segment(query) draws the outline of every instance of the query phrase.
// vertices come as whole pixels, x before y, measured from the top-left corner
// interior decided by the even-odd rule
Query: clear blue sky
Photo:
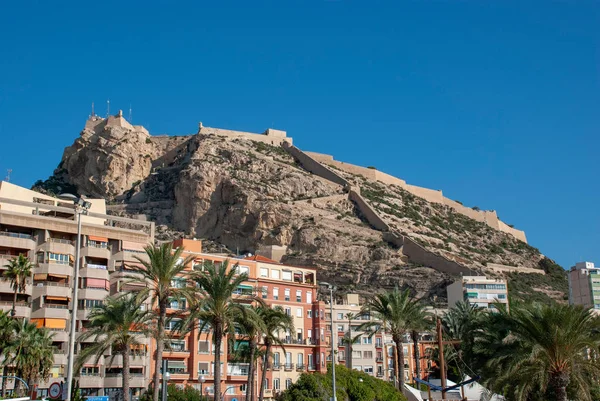
[[[531,244],[566,267],[583,258],[600,264],[600,138],[600,2],[557,2],[477,1],[430,2],[302,1],[176,2],[4,2],[0,14],[0,179],[12,167],[12,182],[25,186],[52,173],[64,150],[78,136],[94,100],[98,113],[105,113],[105,101],[110,98],[112,111],[133,107],[133,122],[147,127],[154,134],[193,134],[201,120],[205,125],[260,132],[269,127],[287,130],[301,149],[334,154],[336,159],[383,170],[417,185],[438,189],[467,205],[496,210],[504,221],[526,231]]]

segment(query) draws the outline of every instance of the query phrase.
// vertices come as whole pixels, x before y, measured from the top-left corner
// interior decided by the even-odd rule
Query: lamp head
[[[200,376],[199,378],[199,382],[201,383],[205,383],[206,379],[204,376]]]

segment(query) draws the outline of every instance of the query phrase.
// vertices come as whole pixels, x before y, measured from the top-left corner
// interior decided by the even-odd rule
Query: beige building
[[[506,280],[496,279],[489,279],[485,276],[464,276],[460,279],[447,287],[448,305],[451,309],[458,301],[466,301],[470,303],[486,309],[495,309],[494,303],[498,302],[508,306],[508,297],[507,284]]]
[[[580,305],[600,311],[600,268],[595,267],[594,263],[590,262],[579,262],[569,270],[568,274],[569,288],[569,304]]]
[[[134,256],[143,256],[145,245],[153,242],[154,230],[153,223],[110,216],[106,215],[104,199],[85,199],[92,204],[87,216],[82,216],[82,230],[79,278],[77,284],[73,281],[76,252],[77,226],[73,204],[2,181],[0,185],[0,270],[4,270],[7,261],[21,254],[28,256],[34,265],[33,273],[24,292],[17,295],[16,318],[26,318],[53,333],[54,363],[49,381],[39,384],[38,396],[45,396],[51,382],[62,381],[66,375],[67,355],[69,336],[71,297],[73,285],[78,285],[78,297],[77,332],[85,331],[89,311],[107,296],[127,289],[122,280],[126,262],[135,262]],[[96,363],[92,360],[85,364],[81,371],[75,373],[84,395],[102,395],[118,389],[122,384],[122,360],[118,356],[110,363],[110,352]],[[144,352],[142,357],[132,357],[130,362],[132,375],[131,386],[135,395],[148,386],[149,353]],[[10,311],[12,307],[13,292],[8,281],[0,280],[0,309]],[[86,347],[92,340],[77,345],[76,351]],[[145,340],[143,351],[147,350],[148,340]]]

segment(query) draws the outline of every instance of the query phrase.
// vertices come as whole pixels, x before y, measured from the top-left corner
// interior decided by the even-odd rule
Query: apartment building
[[[333,307],[333,333],[338,345],[337,362],[387,381],[394,381],[393,357],[395,350],[395,345],[392,340],[391,335],[379,332],[372,336],[359,328],[363,324],[372,320],[372,316],[360,314],[362,307],[361,300],[358,294],[346,294],[345,296],[335,299]],[[435,366],[426,356],[428,354],[427,349],[436,346],[430,333],[419,333],[419,368],[420,378],[426,378]],[[403,344],[405,375],[405,380],[410,382],[416,375],[417,371],[414,353],[414,345],[409,335],[406,335]],[[327,324],[326,329],[327,336],[331,334],[329,306],[327,304],[325,316]],[[344,338],[349,336],[355,340],[351,350]]]
[[[450,308],[460,301],[465,301],[483,308],[492,310],[495,308],[494,303],[498,302],[504,304],[508,307],[508,293],[506,280],[498,279],[489,279],[485,276],[463,276],[462,278],[447,287],[448,303]]]
[[[265,398],[272,399],[277,393],[286,389],[304,372],[317,371],[326,372],[325,359],[328,347],[324,337],[324,304],[317,301],[316,268],[288,266],[262,256],[240,257],[203,253],[201,240],[180,239],[173,242],[173,247],[184,247],[183,257],[193,256],[193,261],[189,269],[200,269],[205,260],[218,264],[226,262],[238,272],[248,274],[248,280],[238,287],[239,296],[238,302],[248,302],[244,294],[253,294],[260,297],[266,305],[272,307],[279,306],[294,319],[295,333],[281,333],[281,338],[285,346],[285,351],[280,347],[274,347],[267,368],[265,387]],[[169,339],[164,357],[168,361],[169,381],[179,385],[191,385],[209,395],[213,394],[214,384],[214,348],[210,331],[206,329],[201,332],[196,328],[182,338],[178,332],[173,331],[173,337]],[[242,399],[245,394],[249,367],[247,363],[240,363],[233,360],[234,349],[229,349],[225,341],[222,352],[221,372],[222,376],[221,390],[225,395],[225,399]],[[168,312],[172,315],[185,314],[188,306],[184,299],[172,300]],[[234,348],[239,347],[245,341],[241,334],[233,344]],[[170,320],[169,327],[176,328],[180,316]],[[172,285],[186,285],[184,281],[175,281]],[[259,387],[260,376],[257,371],[256,382]],[[263,360],[258,365],[259,373],[262,368]],[[156,345],[153,341],[153,354]]]
[[[573,305],[582,305],[587,308],[590,308],[596,311],[600,311],[600,268],[595,267],[594,262],[578,262],[575,266],[571,267],[568,274],[569,290],[569,303]]]
[[[0,185],[0,270],[4,269],[9,260],[21,254],[28,256],[34,265],[33,274],[25,291],[17,296],[16,318],[25,318],[53,332],[54,362],[49,381],[39,384],[38,396],[45,396],[50,383],[65,379],[69,336],[71,296],[73,285],[78,285],[78,296],[77,333],[85,332],[89,311],[107,296],[122,291],[122,274],[125,262],[134,261],[133,255],[143,255],[143,246],[153,242],[154,228],[153,223],[110,216],[106,215],[104,199],[86,199],[92,204],[88,215],[82,215],[82,230],[79,279],[77,283],[73,281],[76,252],[77,226],[73,204],[2,181]],[[118,355],[111,363],[111,350],[96,363],[92,360],[88,361],[80,372],[75,374],[84,395],[103,395],[120,388],[122,384],[122,361]],[[148,386],[148,377],[149,354],[143,350],[142,356],[130,359],[132,375],[131,385],[134,396]],[[0,279],[0,308],[5,311],[11,310],[13,293],[9,282]],[[77,345],[76,352],[87,346],[91,339]]]

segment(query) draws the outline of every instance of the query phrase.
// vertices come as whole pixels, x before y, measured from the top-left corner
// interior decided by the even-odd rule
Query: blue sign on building
[[[107,396],[87,396],[89,397],[85,397],[86,401],[109,401],[109,397]]]

